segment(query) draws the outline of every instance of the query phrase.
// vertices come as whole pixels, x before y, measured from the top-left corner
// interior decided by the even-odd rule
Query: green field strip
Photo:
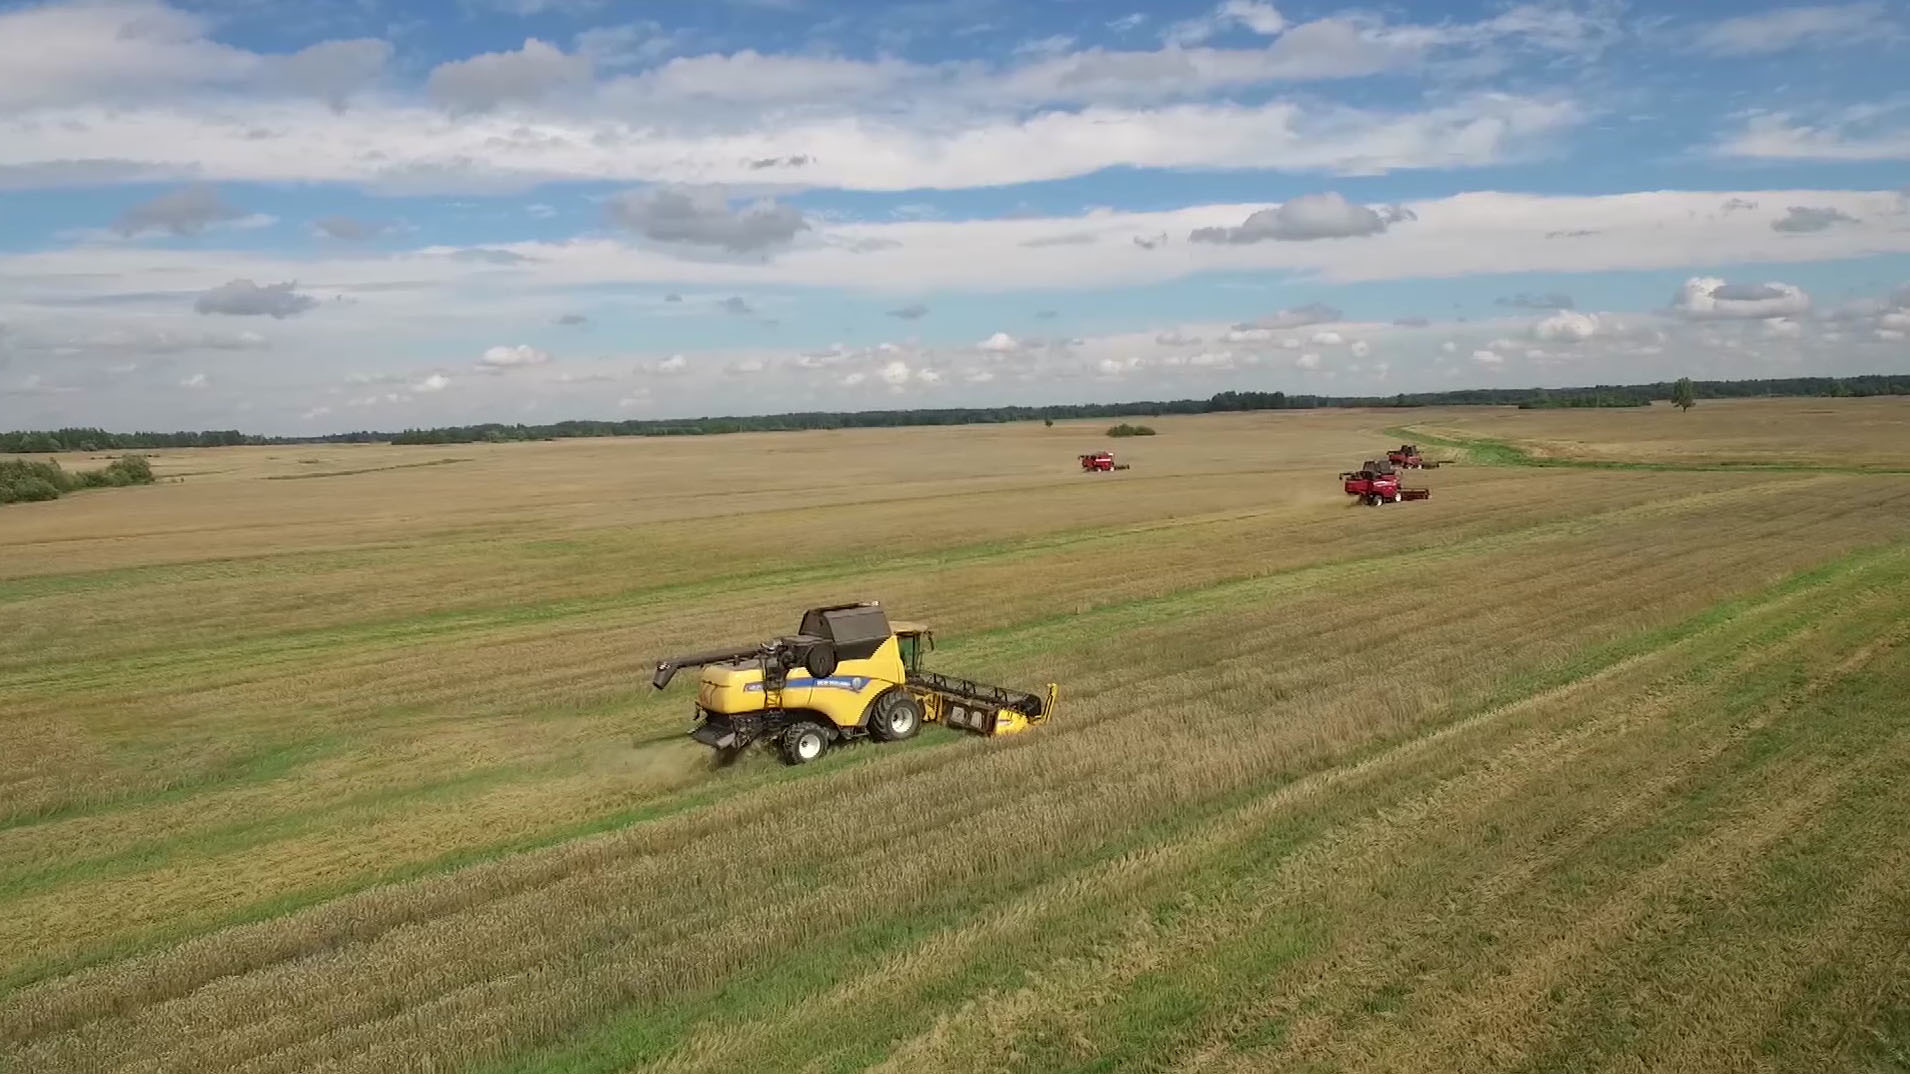
[[[1214,610],[1284,592],[1302,591],[1320,585],[1353,583],[1395,569],[1498,551],[1534,538],[1586,533],[1600,522],[1657,515],[1665,505],[1654,502],[1583,518],[1538,524],[1525,530],[1507,531],[1460,542],[1442,543],[1435,539],[1420,553],[1391,553],[1249,576],[1158,596],[1104,604],[1082,612],[1026,621],[943,644],[938,648],[986,667],[992,654],[1037,652],[1076,640],[1084,628],[1100,635],[1167,619]],[[628,706],[633,718],[665,711],[671,702],[663,698],[646,698],[641,690]],[[40,813],[56,812],[62,816],[90,814],[125,807],[114,802],[89,806],[65,804]],[[1745,490],[1700,492],[1684,499],[1704,501],[1745,494]],[[138,802],[138,794],[122,796],[127,806]],[[12,824],[31,823],[32,815],[13,819]],[[247,665],[257,670],[260,658],[253,657]],[[336,648],[325,650],[335,658]],[[294,655],[305,655],[303,646]]]
[[[281,778],[299,767],[338,753],[345,745],[341,736],[330,735],[275,745],[226,760],[203,771],[178,776],[155,788],[132,788],[86,799],[74,799],[41,808],[18,809],[0,817],[0,831],[73,818],[114,809],[136,808],[183,801],[208,790],[233,785],[264,783]],[[0,878],[0,891],[4,891],[5,878]]]
[[[1262,599],[1266,590],[1233,584],[1217,595],[1204,590],[1162,598],[1150,598],[1102,608],[1103,614],[1118,617],[1122,630],[1168,618],[1223,611],[1241,602]],[[258,840],[295,835],[317,821],[282,819],[211,833],[180,836],[166,842],[173,851],[201,853],[243,845],[243,832]],[[1053,620],[1032,621],[983,636],[983,640],[1008,651],[1026,653],[1078,641],[1080,634]],[[627,712],[632,721],[654,723],[673,706],[670,700],[639,691],[567,713],[573,716]],[[85,803],[63,803],[56,809],[15,817],[14,826],[43,817],[97,815],[133,807],[150,800],[177,800],[181,793],[125,794],[110,800]],[[69,862],[54,868],[70,875],[83,875],[90,867],[123,872],[151,859],[148,853],[128,850],[87,866]],[[283,774],[280,770],[249,773],[241,768],[223,778],[195,779],[196,790],[231,789]],[[1355,580],[1351,575],[1308,567],[1279,588],[1301,590],[1326,581],[1343,583]],[[476,789],[510,781],[512,773],[500,769],[483,781],[467,783],[454,779],[449,786]],[[626,812],[628,816],[647,815],[653,806],[670,813],[667,797],[648,801]],[[944,745],[933,736],[887,750],[889,757],[906,750]],[[560,840],[585,831],[584,826],[553,835]],[[1096,634],[1106,633],[1105,620],[1090,620]],[[948,646],[959,654],[972,651],[969,644]],[[1814,580],[1807,575],[1792,580],[1800,586]],[[1260,578],[1265,584],[1280,584],[1281,578]],[[1716,614],[1729,614],[1729,604],[1715,610]],[[395,800],[411,792],[390,791]]]
[[[1782,463],[1740,463],[1725,461],[1710,463],[1671,463],[1604,460],[1535,455],[1528,449],[1509,441],[1478,437],[1472,438],[1445,437],[1409,425],[1385,428],[1383,433],[1407,443],[1416,443],[1466,452],[1470,462],[1489,466],[1655,472],[1728,472],[1794,474],[1819,473],[1827,474],[1900,476],[1910,474],[1910,468],[1862,467]]]
[[[735,1024],[744,1028],[804,999],[803,990],[838,979],[828,967],[863,964],[917,942],[920,928],[871,921],[851,937],[788,955],[784,961],[738,979],[730,977],[720,991],[673,998],[660,1009],[646,1004],[530,1055],[498,1065],[478,1065],[487,1074],[617,1070],[664,1058],[681,1045],[691,1024]],[[1324,937],[1317,924],[1292,913],[1269,918],[1255,935],[1205,954],[1184,973],[1146,973],[1123,990],[1116,1013],[1094,1022],[1110,1029],[1096,1058],[1085,1066],[1068,1062],[1066,1050],[1046,1054],[1037,1048],[1018,1051],[1029,1060],[1022,1069],[1095,1071],[1156,1058],[1178,1039],[1177,1030],[1228,987],[1236,1002],[1253,998],[1250,974],[1265,973],[1316,950]],[[790,1031],[766,1045],[758,1060],[789,1055],[770,1044],[793,1049],[827,1039],[827,1058],[816,1070],[852,1070],[881,1057],[887,1043],[918,1028],[923,1005],[1023,983],[1029,971],[1068,951],[1094,947],[1111,939],[1112,915],[1097,902],[1030,921],[1013,943],[975,950],[970,960],[921,983],[911,1002],[886,993],[879,1009],[863,1009],[857,1017]],[[1160,877],[1152,890],[1156,920],[1179,916],[1194,893],[1224,891],[1249,876],[1270,870],[1346,816],[1283,818],[1237,846],[1234,856],[1211,857],[1193,872]],[[1725,603],[1678,625],[1675,636],[1663,630],[1635,643],[1606,647],[1607,663],[1577,665],[1582,678],[1643,654],[1670,659],[1678,642],[1712,634],[1715,644],[1726,651],[1743,642],[1723,630],[1747,613],[1856,573],[1873,561],[1873,556],[1852,557],[1848,564],[1828,564],[1789,578],[1771,590]],[[1213,821],[1291,781],[1280,779],[1242,789],[1163,821],[1146,830],[1140,843],[1123,838],[1095,853],[1057,863],[1052,868],[1063,876],[1207,831]],[[1350,814],[1385,809],[1451,774],[1429,764],[1373,788],[1376,796],[1345,795],[1333,802]],[[1781,622],[1762,626],[1755,636],[1774,640],[1807,628],[1812,621],[1839,611],[1830,600],[1792,611]],[[952,931],[976,920],[977,900],[925,914]],[[1725,664],[1701,660],[1672,673],[1698,683],[1727,673]],[[1034,888],[1016,885],[989,888],[989,906],[1022,898]],[[1376,745],[1364,757],[1399,747],[1398,741]]]
[[[385,807],[416,805],[436,799],[490,789],[506,783],[561,775],[573,763],[567,759],[532,765],[499,764],[464,770],[441,778],[359,792],[321,806],[234,821],[199,830],[140,841],[107,854],[67,860],[51,865],[20,868],[0,877],[0,903],[34,895],[74,881],[126,875],[199,857],[210,857],[297,836],[362,819]],[[244,782],[261,782],[279,776],[251,777]]]
[[[1457,541],[1434,540],[1421,547],[1244,576],[1156,596],[1101,605],[1080,612],[1064,613],[972,634],[937,647],[956,653],[1040,650],[1066,643],[1083,632],[1110,636],[1159,622],[1211,612],[1227,605],[1399,572],[1404,576],[1416,567],[1500,552],[1531,543],[1582,536],[1620,523],[1665,513],[1665,500],[1568,519],[1545,522]],[[1671,502],[1695,510],[1745,494],[1743,489],[1696,492]]]
[[[160,948],[225,927],[261,922],[357,892],[449,872],[607,832],[675,816],[752,793],[770,784],[826,778],[923,751],[939,754],[943,763],[957,760],[966,737],[950,733],[874,749],[844,751],[828,764],[790,769],[769,765],[659,797],[625,810],[520,837],[462,849],[395,868],[281,895],[179,927],[150,929],[75,957],[37,961],[0,978],[0,991],[11,990]],[[1624,661],[1674,646],[1725,626],[1763,606],[1853,578],[1868,586],[1900,584],[1910,576],[1910,542],[1861,550],[1791,576],[1758,592],[1723,601],[1672,626],[1647,631],[1578,656],[1546,673],[1526,677],[1521,684],[1530,696],[1594,676]],[[1398,746],[1397,740],[1372,745],[1373,752]],[[1489,700],[1503,704],[1517,700],[1508,693]]]
[[[833,753],[829,764],[790,769],[771,762],[729,775],[722,780],[664,794],[627,808],[533,833],[461,848],[377,872],[289,892],[185,925],[157,927],[75,957],[39,961],[0,976],[0,993],[26,988],[38,982],[140,954],[221,929],[263,922],[363,891],[452,872],[576,840],[678,816],[777,784],[828,778],[914,751],[939,749],[962,742],[969,736],[953,732],[887,745],[882,749],[852,748]],[[394,790],[383,796],[387,801],[404,801],[417,790],[426,795],[458,789],[459,780],[451,779],[445,786]],[[194,849],[189,836],[173,848],[177,852]],[[475,785],[496,785],[489,773]],[[670,735],[672,741],[686,736]]]
[[[1015,1068],[1045,1071],[1083,1071],[1109,1069],[1165,1069],[1198,1025],[1227,1019],[1229,1006],[1248,1007],[1260,1000],[1256,981],[1292,961],[1294,941],[1310,947],[1310,938],[1321,931],[1322,923],[1288,910],[1257,922],[1252,931],[1149,970],[1124,983],[1107,1010],[1067,1022],[1067,1032],[1033,1032],[1030,1039],[1014,1040],[1014,1054],[1024,1060]],[[1736,663],[1691,653],[1685,666],[1656,681],[1649,691],[1661,691],[1674,683],[1694,689],[1752,667],[1763,648],[1814,628],[1821,619],[1845,613],[1826,598],[1760,626],[1751,635],[1714,629],[1737,618],[1731,611],[1710,615],[1709,648],[1721,656],[1736,655]],[[1373,993],[1364,1010],[1369,1015],[1395,1009],[1413,981],[1410,977]],[[1241,1044],[1265,1045],[1279,1042],[1283,1026],[1262,1022],[1244,1031]],[[1768,675],[1762,698],[1791,683],[1789,674]],[[1728,723],[1739,715],[1736,706],[1724,706],[1711,718]],[[1082,1059],[1081,1031],[1093,1034],[1092,1059]],[[1652,648],[1648,654],[1668,661],[1678,654],[1671,648]],[[1433,865],[1451,878],[1463,877],[1464,869],[1448,869],[1442,860]],[[1195,877],[1187,886],[1194,891],[1216,887],[1212,882]],[[1228,892],[1245,877],[1230,876],[1221,890]],[[1193,936],[1204,943],[1212,938],[1202,929]]]
[[[1518,1069],[1534,1073],[1582,1064],[1594,1067],[1622,1055],[1635,1041],[1636,982],[1640,978],[1733,949],[1733,942],[1751,949],[1736,973],[1755,976],[1779,971],[1768,949],[1832,914],[1849,898],[1852,884],[1894,840],[1901,847],[1910,807],[1893,780],[1906,758],[1904,728],[1891,718],[1910,662],[1900,648],[1875,662],[1889,665],[1839,672],[1829,688],[1807,700],[1791,698],[1783,719],[1760,730],[1691,779],[1681,795],[1649,824],[1588,849],[1573,871],[1555,878],[1555,888],[1579,894],[1619,876],[1663,864],[1676,847],[1700,834],[1704,818],[1748,810],[1760,797],[1759,773],[1815,765],[1836,776],[1838,789],[1823,812],[1767,850],[1721,906],[1699,897],[1680,901],[1678,927],[1633,937],[1618,954],[1615,965],[1560,1000],[1573,1024]],[[1807,668],[1793,665],[1764,670],[1739,684],[1724,709],[1740,714],[1753,706],[1774,703]]]
[[[1777,759],[1751,735],[1734,741],[1727,736],[1753,704],[1790,706],[1790,721],[1769,734],[1787,735],[1792,760],[1803,754],[1822,768],[1835,766],[1816,752],[1823,744],[1821,730],[1811,727],[1818,708],[1785,696],[1794,678],[1790,673],[1762,674],[1754,661],[1786,638],[1765,632],[1761,638],[1732,639],[1742,646],[1733,676],[1748,671],[1757,684],[1734,680],[1742,701],[1674,715],[1695,742],[1725,735],[1725,748],[1673,781],[1669,812],[1650,813],[1640,828],[1620,828],[1618,837],[1596,827],[1584,840],[1562,845],[1544,834],[1550,807],[1569,818],[1572,794],[1592,796],[1581,808],[1596,808],[1597,789],[1538,783],[1507,800],[1534,799],[1506,810],[1506,827],[1521,832],[1521,844],[1561,853],[1557,861],[1534,871],[1537,882],[1512,888],[1491,899],[1468,898],[1466,870],[1449,868],[1450,851],[1435,847],[1409,872],[1383,881],[1390,890],[1413,890],[1421,898],[1443,898],[1460,909],[1421,935],[1380,935],[1376,947],[1398,958],[1392,973],[1368,967],[1353,977],[1333,1028],[1350,1038],[1371,1027],[1397,1021],[1410,1038],[1419,989],[1426,987],[1429,966],[1440,966],[1441,986],[1494,990],[1496,965],[1489,960],[1493,920],[1504,917],[1522,923],[1602,897],[1605,888],[1551,889],[1544,881],[1560,871],[1602,867],[1607,887],[1664,864],[1673,853],[1764,804],[1759,762]],[[1227,1027],[1216,1037],[1210,1032],[1165,1033],[1140,1041],[1139,1066],[1154,1070],[1204,1037],[1209,1053],[1219,1044],[1234,1053],[1259,1054],[1264,1062],[1285,1066],[1270,1052],[1282,1043],[1287,1022],[1257,1011],[1260,1000],[1237,979],[1230,993],[1223,982],[1205,991],[1208,1001],[1186,1019],[1192,1031],[1202,1022]],[[1591,1041],[1575,1037],[1583,1023],[1556,1038],[1574,1037],[1521,1070],[1578,1069],[1577,1057],[1590,1050]],[[1094,1040],[1097,1053],[1136,1048],[1123,1018],[1109,1011],[1092,1020],[1107,1038]],[[1866,726],[1848,720],[1842,742],[1860,748],[1876,729],[1874,708]],[[1177,961],[1159,969],[1154,978],[1171,982],[1202,973],[1203,966]],[[1635,1001],[1588,1005],[1589,1017],[1648,1009]],[[1847,669],[1818,684],[1836,698],[1854,681]],[[1685,936],[1682,947],[1702,954],[1708,938]],[[1872,756],[1872,775],[1854,777],[1847,786],[1861,788],[1884,763]],[[1706,799],[1679,797],[1679,787],[1711,790]],[[1099,1068],[1056,1063],[1029,1069],[1084,1070]],[[1673,680],[1702,686],[1707,675],[1674,675]],[[1628,980],[1644,978],[1659,967],[1640,965]],[[1559,923],[1569,929],[1578,915],[1565,910]],[[1125,990],[1114,1007],[1123,1010],[1134,1000]],[[1636,955],[1645,945],[1633,940],[1623,950]],[[1429,1066],[1447,1069],[1436,1057],[1426,1055]]]
[[[981,924],[1006,904],[1041,901],[1046,888],[1075,888],[1071,876],[1188,836],[1266,788],[1250,788],[1165,820],[1137,828],[1131,835],[1083,852],[1020,866],[1012,877],[994,880],[981,898],[950,890],[910,907],[905,915],[841,924],[829,923],[808,944],[730,976],[719,988],[697,990],[612,1014],[598,1023],[505,1062],[470,1067],[481,1074],[607,1074],[668,1057],[702,1024],[770,1021],[842,977],[843,967],[893,957],[899,952]],[[1087,902],[1014,933],[1012,944],[985,951],[903,996],[885,995],[881,1006],[846,1013],[822,1034],[813,1026],[783,1038],[791,1050],[823,1041],[836,1062],[820,1069],[851,1070],[879,1057],[905,1029],[892,1020],[899,1015],[910,1025],[950,993],[967,994],[1010,989],[1025,983],[1030,967],[1092,945],[1117,940],[1120,925],[1098,902]],[[1324,818],[1310,814],[1264,830],[1255,852],[1265,860],[1279,861],[1325,831]],[[1193,876],[1153,876],[1139,892],[1106,891],[1171,907]],[[1290,940],[1295,955],[1305,948],[1301,933]]]

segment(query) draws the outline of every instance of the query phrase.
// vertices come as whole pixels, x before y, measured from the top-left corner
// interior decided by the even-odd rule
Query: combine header
[[[933,634],[924,624],[891,622],[878,602],[863,602],[814,608],[805,613],[797,633],[739,649],[708,652],[661,661],[655,667],[652,686],[663,690],[680,668],[701,667],[693,738],[731,758],[758,740],[774,741],[788,765],[816,760],[834,743],[867,736],[883,742],[912,738],[926,722],[989,736],[1015,734],[1046,721],[1053,714],[1058,688],[1050,683],[1044,696],[937,674],[921,668],[923,652],[933,649]]]
[[[1085,472],[1125,470],[1130,468],[1128,464],[1116,464],[1112,453],[1103,451],[1098,453],[1079,455],[1081,468]]]
[[[1422,500],[1430,498],[1430,488],[1406,488],[1401,486],[1399,476],[1391,462],[1386,460],[1368,460],[1356,471],[1344,472],[1340,475],[1345,493],[1368,506],[1378,506],[1384,503],[1396,503],[1409,500]]]

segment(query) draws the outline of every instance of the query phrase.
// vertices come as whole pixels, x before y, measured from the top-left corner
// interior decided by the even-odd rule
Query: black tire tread
[[[806,730],[812,729],[823,737],[823,752],[826,754],[831,736],[828,730],[821,724],[813,720],[804,719],[794,721],[784,728],[778,736],[779,751],[785,763],[793,766],[806,763],[797,752],[797,742]]]
[[[905,690],[897,688],[882,695],[872,702],[868,725],[871,736],[882,742],[903,740],[912,737],[920,731],[925,715],[919,702]],[[914,719],[906,733],[897,734],[891,729],[890,715],[897,706],[906,706],[914,710]]]

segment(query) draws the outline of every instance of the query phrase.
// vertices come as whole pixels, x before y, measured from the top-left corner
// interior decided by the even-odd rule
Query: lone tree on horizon
[[[1674,384],[1671,394],[1671,402],[1682,410],[1687,412],[1696,403],[1693,384],[1689,377],[1682,377]]]

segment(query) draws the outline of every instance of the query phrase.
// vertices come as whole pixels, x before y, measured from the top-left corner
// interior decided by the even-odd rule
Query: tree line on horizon
[[[620,436],[718,435],[727,433],[1003,423],[1020,421],[1142,417],[1268,410],[1476,405],[1540,409],[1558,407],[1632,407],[1673,400],[1677,381],[1562,388],[1482,388],[1372,396],[1331,396],[1252,391],[1224,391],[1203,399],[1025,406],[881,410],[849,412],[812,411],[750,416],[723,416],[674,419],[572,420],[540,425],[490,423],[384,432],[366,430],[311,436],[264,436],[233,430],[116,433],[92,427],[0,433],[0,452],[21,454],[163,448],[330,443],[442,444]],[[1910,395],[1910,375],[1872,374],[1847,377],[1804,377],[1689,382],[1694,399],[1770,396],[1827,397]]]

